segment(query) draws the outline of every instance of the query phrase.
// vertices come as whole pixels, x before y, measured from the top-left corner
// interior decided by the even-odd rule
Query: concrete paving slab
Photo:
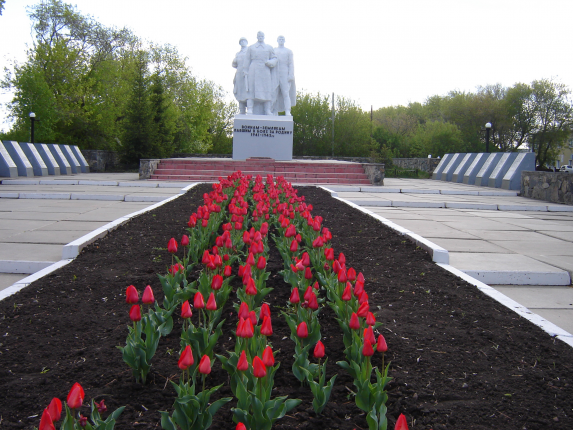
[[[125,210],[120,208],[107,208],[105,209],[99,209],[93,210],[89,212],[78,214],[71,215],[65,220],[72,221],[110,221],[121,217],[126,215]],[[127,211],[128,213],[135,212],[136,208],[131,211]],[[144,207],[150,206],[148,202]]]
[[[28,274],[20,274],[4,273],[0,273],[0,291],[1,291],[11,286],[19,281],[20,281],[28,276]]]
[[[550,265],[541,262],[530,257],[518,254],[497,253],[466,253],[450,252],[450,265],[487,284],[545,285],[549,283],[553,285],[569,285],[571,281],[569,273]]]
[[[519,214],[512,212],[505,212],[494,210],[496,211],[487,211],[483,211],[475,212],[471,211],[467,211],[467,213],[477,216],[485,217],[490,218],[508,218],[519,219],[517,218],[526,219],[530,219],[532,215]]]
[[[514,253],[514,252],[484,240],[474,240],[451,238],[432,238],[433,242],[451,252],[481,253]]]
[[[60,260],[62,246],[53,244],[32,244],[8,243],[0,242],[0,260],[13,261],[50,261],[55,262]]]
[[[10,237],[4,238],[2,243],[16,243],[23,244],[27,243],[34,244],[57,244],[64,245],[76,239],[80,234],[80,236],[92,230],[86,229],[82,231],[44,231],[40,230],[24,232]]]
[[[367,209],[371,210],[371,211],[394,221],[399,220],[405,219],[414,220],[427,220],[427,218],[421,215],[404,211],[400,208],[395,208],[391,207],[387,208],[374,207],[364,207]]]
[[[49,224],[42,227],[41,228],[42,231],[74,231],[79,232],[92,231],[108,223],[105,221],[81,221],[83,222],[75,221],[59,221],[57,222],[53,222]],[[84,233],[80,234],[83,235]]]
[[[516,205],[518,204],[498,204],[498,210],[507,211],[547,211],[547,205],[522,204]]]
[[[125,201],[125,195],[121,194],[120,195],[114,194],[99,194],[77,193],[72,193],[70,200],[91,200],[114,201]]]
[[[403,227],[421,236],[431,238],[435,238],[439,237],[446,238],[473,239],[477,239],[478,237],[470,233],[457,230],[436,221],[408,220],[405,219],[396,223],[400,224]]]
[[[29,231],[39,229],[53,223],[53,221],[27,220],[14,219],[6,220],[0,223],[0,231],[5,230],[10,230]]]
[[[30,274],[35,273],[53,264],[53,262],[49,261],[42,261],[12,260],[0,260],[0,273],[11,273]]]
[[[545,235],[538,233],[530,231],[513,231],[507,230],[503,231],[495,230],[497,231],[477,230],[467,229],[466,232],[478,238],[485,240],[492,241],[498,241],[502,236],[504,240],[508,240],[513,241],[517,240],[520,241],[529,241],[529,243],[535,243],[535,241],[539,241],[544,239]]]
[[[569,272],[569,273],[573,280],[573,258],[568,255],[539,255],[535,257],[538,260],[561,269]]]
[[[569,242],[573,242],[573,232],[568,232],[550,231],[542,230],[544,231],[539,231],[539,233],[548,236],[553,237],[564,240]]]
[[[379,200],[367,199],[369,200],[363,199],[346,199],[354,203],[359,206],[364,207],[368,206],[379,207],[391,207],[393,203],[389,200]]]
[[[552,309],[545,309],[538,308],[534,309],[535,313],[548,320],[570,333],[573,333],[573,319],[571,315],[572,311],[567,309],[566,310]]]
[[[56,221],[66,219],[71,215],[68,213],[55,212],[51,213],[13,212],[0,212],[0,222],[4,222],[4,220],[11,219],[34,220],[51,220]]]
[[[19,196],[20,199],[50,199],[69,200],[70,198],[70,193],[20,193]]]
[[[457,209],[465,209],[488,210],[496,210],[498,205],[492,204],[478,203],[462,202],[446,202],[446,208]]]
[[[508,240],[500,241],[492,241],[490,242],[497,245],[500,247],[532,257],[551,256],[570,256],[573,262],[573,243],[547,237],[543,240],[537,241],[533,246],[530,241],[512,241]]]
[[[6,240],[13,236],[20,234],[24,232],[24,230],[0,230],[0,242],[3,242],[6,238]]]
[[[492,285],[492,287],[509,297],[519,302],[524,306],[530,309],[569,309],[573,312],[573,287],[569,286],[506,286]]]
[[[406,207],[429,208],[441,208],[445,207],[445,203],[443,202],[412,201],[408,201],[392,200],[392,206],[399,207]]]
[[[484,218],[472,218],[471,223],[464,221],[459,221],[455,220],[449,221],[444,221],[443,223],[448,226],[457,230],[466,231],[471,230],[504,231],[529,231],[528,229],[516,225],[510,224],[496,220]]]

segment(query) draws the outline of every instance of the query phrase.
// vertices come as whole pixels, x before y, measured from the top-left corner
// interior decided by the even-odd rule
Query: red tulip
[[[267,222],[263,222],[261,225],[260,231],[261,235],[266,236],[268,232],[268,224]]]
[[[265,365],[262,361],[258,356],[255,356],[253,360],[253,374],[256,378],[260,378],[264,377],[268,374],[267,373]]]
[[[246,294],[249,295],[253,295],[253,296],[257,294],[257,290],[256,285],[253,279],[251,278],[249,278],[249,280],[245,289]]]
[[[104,399],[102,399],[99,403],[94,401],[94,403],[99,413],[101,414],[107,411],[107,407],[104,403]]]
[[[406,417],[402,414],[400,414],[400,415],[395,425],[395,426],[394,430],[409,430],[408,428],[407,421]]]
[[[347,276],[346,271],[341,269],[340,271],[339,269],[337,276],[338,274],[338,282],[343,283],[345,284],[347,281]]]
[[[359,297],[359,298],[358,302],[360,306],[361,305],[368,302],[368,294],[364,291]]]
[[[311,280],[313,276],[310,267],[306,267],[304,276],[306,280]]]
[[[130,310],[129,315],[131,320],[135,322],[140,321],[141,319],[141,310],[139,305],[133,305]]]
[[[67,403],[68,407],[72,409],[76,409],[82,406],[85,395],[84,391],[80,384],[76,382],[72,387],[67,397]]]
[[[257,263],[257,268],[261,270],[263,270],[266,266],[266,261],[265,257],[261,255],[258,260]]]
[[[196,292],[194,296],[194,302],[193,307],[197,309],[201,309],[205,307],[204,299],[202,294],[200,292]]]
[[[294,287],[292,291],[289,299],[292,304],[295,304],[300,302],[299,291],[297,287]]]
[[[271,367],[274,366],[275,361],[272,349],[269,345],[264,350],[262,356],[262,360],[263,364],[267,367]]]
[[[360,296],[364,291],[364,283],[360,281],[357,280],[355,284],[354,290],[354,294],[356,297],[360,297]]]
[[[345,255],[341,252],[339,255],[339,256],[338,260],[341,265],[344,264],[345,264],[346,260]]]
[[[206,305],[206,309],[210,311],[213,311],[217,310],[217,305],[214,294],[215,293],[211,292]]]
[[[304,300],[308,301],[310,297],[311,293],[313,293],[312,287],[310,286],[308,286],[303,296]]]
[[[356,273],[354,268],[349,268],[347,272],[347,278],[349,281],[354,282],[356,279]]]
[[[197,222],[197,219],[194,213],[193,215],[191,215],[189,220],[188,222],[188,226],[192,228],[193,227],[195,227]]]
[[[326,258],[326,260],[331,261],[335,260],[334,259],[334,249],[332,248],[327,248],[324,250],[324,254]]]
[[[155,302],[154,295],[152,289],[149,284],[147,285],[144,291],[142,298],[142,303],[145,304],[149,305],[154,303]]]
[[[250,266],[254,266],[255,264],[254,256],[252,252],[250,252],[247,258],[246,263],[247,264]]]
[[[192,313],[190,305],[188,301],[186,301],[182,304],[181,311],[181,317],[185,319],[190,318],[192,317]]]
[[[138,293],[136,289],[133,285],[131,285],[127,287],[126,292],[126,303],[133,304],[134,304],[138,303],[139,299]]]
[[[53,398],[49,405],[47,409],[50,415],[52,421],[57,421],[60,419],[62,410],[62,402],[57,398]]]
[[[235,430],[247,430],[245,425],[243,423],[239,422],[236,427]]]
[[[323,236],[318,236],[312,243],[313,248],[320,248],[324,246],[324,241],[322,237]]]
[[[386,352],[388,348],[384,337],[381,333],[378,338],[377,345],[376,349],[377,349],[378,352]]]
[[[317,297],[313,290],[309,297],[308,303],[308,307],[313,310],[317,310],[318,308],[318,306]]]
[[[244,350],[243,350],[240,355],[237,365],[237,370],[241,371],[245,371],[248,370],[249,366],[246,356],[246,354]]]
[[[339,262],[337,261],[339,260],[334,260],[333,265],[333,272],[337,274],[340,270],[341,267]]]
[[[253,327],[257,325],[258,321],[258,318],[255,311],[253,310],[254,311],[250,311],[248,317],[250,320],[253,326]]]
[[[371,343],[366,339],[364,339],[362,353],[365,356],[372,356],[374,353],[374,351]]]
[[[251,241],[251,239],[248,231],[245,230],[243,234],[243,238],[242,239],[245,244],[249,245]]]
[[[271,318],[268,316],[264,316],[263,323],[262,322],[260,333],[265,336],[271,336],[273,333]]]
[[[314,357],[320,359],[324,357],[325,353],[325,348],[322,342],[319,340],[316,345],[314,351]]]
[[[313,288],[318,291],[319,290],[319,286],[318,281],[315,281],[314,285],[313,283]]]
[[[243,336],[244,332],[244,324],[245,320],[244,318],[240,318],[238,323],[237,326],[236,332],[236,336],[241,337],[245,337]]]
[[[287,238],[294,237],[296,234],[296,229],[294,225],[292,224],[290,224],[285,231],[285,232],[284,236]]]
[[[295,237],[295,238],[297,242],[297,243],[301,243],[302,239],[301,235],[299,234],[298,233]]]
[[[368,302],[365,302],[361,304],[358,310],[357,315],[360,317],[366,317],[368,312],[369,312],[369,306]]]
[[[298,249],[298,242],[295,240],[294,239],[291,243],[290,247],[290,251],[292,252],[296,252]]]
[[[187,369],[194,364],[194,359],[192,351],[190,346],[186,344],[186,346],[181,354],[178,362],[178,366],[181,370],[185,370]]]
[[[351,298],[352,293],[351,284],[348,282],[347,281],[346,287],[342,295],[342,300],[346,301],[350,301],[352,297]]]
[[[80,414],[80,419],[79,417],[78,422],[79,426],[83,428],[86,427],[88,418]]]
[[[297,328],[297,336],[301,338],[307,338],[308,336],[308,330],[306,322],[305,323],[304,321],[300,323]]]
[[[222,286],[223,282],[223,278],[221,275],[217,274],[213,276],[211,287],[214,290],[219,290]],[[226,266],[229,267],[231,266]]]
[[[370,326],[365,329],[364,328],[363,336],[365,340],[372,344],[376,343],[376,339],[374,335],[373,330],[371,326]]]
[[[310,265],[310,258],[308,252],[304,252],[301,259],[303,265],[307,267]]]
[[[171,238],[168,243],[167,248],[168,252],[169,252],[173,254],[177,252],[177,243],[175,239],[173,238]]]
[[[43,412],[42,415],[39,426],[38,430],[56,430],[50,414],[47,407]]]
[[[368,312],[366,318],[366,324],[370,326],[371,326],[375,325],[376,321],[376,319],[372,312]]]
[[[224,276],[227,277],[228,277],[232,274],[232,270],[231,266],[227,265],[228,266],[225,266],[224,272]]]
[[[187,235],[183,235],[181,239],[181,246],[185,247],[189,245],[189,237]]]
[[[360,323],[357,314],[353,312],[350,319],[349,323],[349,327],[354,330],[356,330],[360,328]]]
[[[209,263],[210,259],[210,255],[209,250],[205,250],[202,256],[202,261],[201,259],[202,264],[205,264]]]
[[[248,338],[252,338],[254,334],[254,328],[252,322],[250,318],[248,318],[244,320],[243,327],[243,336],[241,337]]]
[[[357,276],[357,281],[359,281],[363,283],[365,282],[364,276],[363,275],[361,271]]]
[[[243,319],[247,319],[249,316],[249,310],[248,305],[246,302],[242,302],[239,308],[238,317]]]
[[[198,368],[199,372],[205,375],[209,374],[211,371],[211,365],[209,356],[205,355],[201,358]]]
[[[268,304],[267,303],[263,303],[261,307],[259,317],[260,319],[264,319],[265,316],[271,317],[270,308]]]

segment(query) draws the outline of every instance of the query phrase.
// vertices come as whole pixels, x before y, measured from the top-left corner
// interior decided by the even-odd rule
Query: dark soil
[[[425,252],[370,217],[330,197],[325,191],[310,187],[299,190],[315,208],[312,214],[324,216],[324,225],[332,229],[334,251],[346,253],[347,266],[363,272],[371,303],[389,347],[385,360],[391,360],[388,409],[389,429],[401,412],[407,416],[411,429],[573,429],[573,351],[565,344],[553,338],[460,279],[436,266]],[[171,259],[165,248],[170,237],[181,238],[190,214],[201,204],[205,186],[199,186],[175,201],[136,218],[85,249],[72,263],[0,302],[0,428],[32,428],[39,423],[40,414],[54,396],[64,400],[73,383],[80,382],[86,393],[86,406],[91,398],[104,399],[110,410],[126,405],[116,429],[160,429],[159,409],[170,411],[176,394],[167,380],[180,377],[177,365],[181,325],[177,317],[173,332],[161,341],[146,386],[135,383],[116,346],[126,344],[129,305],[125,303],[125,287],[133,283],[141,293],[148,283],[153,287],[157,299],[163,298],[157,274],[164,274]],[[291,289],[276,272],[283,267],[279,252],[272,246],[269,261],[270,278],[268,284],[276,289],[268,297],[274,317],[272,344],[281,365],[276,378],[276,394],[302,399],[302,403],[274,426],[278,429],[367,429],[364,413],[355,406],[350,391],[353,381],[335,362],[344,359],[340,331],[328,306],[321,311],[322,334],[329,360],[328,377],[338,372],[335,389],[322,417],[316,418],[311,405],[312,397],[309,387],[302,387],[290,372],[294,350],[288,327],[277,310],[287,302]],[[237,322],[229,300],[225,314],[224,336],[219,340],[218,354],[234,348],[230,334]],[[222,396],[232,396],[225,373],[217,362],[208,380],[209,385],[225,384],[212,400]],[[218,411],[212,429],[233,429],[231,408],[235,401]]]

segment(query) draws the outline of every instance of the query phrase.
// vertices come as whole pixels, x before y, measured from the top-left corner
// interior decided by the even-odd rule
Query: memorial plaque
[[[243,160],[253,157],[268,157],[275,160],[286,161],[292,160],[293,148],[293,134],[294,124],[291,116],[253,115],[239,115],[235,115],[233,133],[233,160]]]

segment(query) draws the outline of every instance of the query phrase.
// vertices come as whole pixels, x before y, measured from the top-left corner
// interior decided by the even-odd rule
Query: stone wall
[[[556,203],[564,203],[569,205],[573,205],[573,173],[530,171],[523,171],[521,177],[521,196]]]
[[[161,159],[140,159],[139,174],[139,179],[142,180],[150,179],[151,176],[156,169]]]
[[[385,168],[384,164],[378,163],[362,163],[365,173],[370,181],[372,185],[379,186],[384,186]]]
[[[117,152],[101,150],[86,150],[82,149],[81,151],[84,156],[90,168],[90,172],[103,172],[112,170],[112,171],[120,167],[119,156]]]
[[[434,158],[393,158],[392,161],[394,166],[404,169],[409,170],[414,170],[416,169],[427,172],[431,174],[438,165],[442,159]]]

